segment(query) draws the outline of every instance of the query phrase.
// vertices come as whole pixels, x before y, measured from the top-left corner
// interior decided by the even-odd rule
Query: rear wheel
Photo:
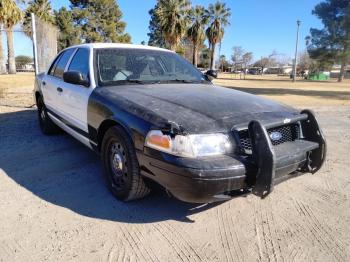
[[[51,120],[47,113],[47,110],[45,105],[41,96],[40,95],[37,99],[38,116],[39,122],[40,127],[43,133],[47,135],[56,134],[60,131],[59,127]]]
[[[109,189],[116,198],[123,201],[129,201],[142,198],[148,194],[149,194],[150,190],[146,185],[140,174],[138,161],[132,141],[123,129],[115,126],[110,128],[105,134],[102,142],[101,153],[102,163],[105,180]]]

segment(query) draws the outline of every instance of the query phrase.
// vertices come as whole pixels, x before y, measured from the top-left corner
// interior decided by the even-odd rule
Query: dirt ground
[[[315,110],[328,141],[328,158],[322,170],[314,175],[306,175],[281,183],[264,201],[252,195],[233,199],[224,203],[205,205],[188,204],[169,198],[162,192],[155,192],[143,200],[125,204],[115,200],[103,185],[99,157],[68,135],[42,136],[37,123],[35,107],[32,107],[31,93],[33,76],[19,73],[16,77],[0,76],[0,120],[0,261],[297,261],[350,261],[350,105],[349,101],[350,83],[317,83],[299,82],[294,84],[282,78],[268,79],[235,80],[226,75],[220,77],[217,83],[265,96],[302,108],[307,107]]]

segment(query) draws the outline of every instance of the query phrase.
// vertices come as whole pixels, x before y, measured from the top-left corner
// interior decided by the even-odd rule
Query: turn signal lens
[[[147,145],[154,148],[160,148],[168,150],[170,150],[171,146],[171,139],[169,136],[165,135],[160,131],[159,131],[153,130],[155,131],[151,131],[147,136],[146,141],[146,145]]]

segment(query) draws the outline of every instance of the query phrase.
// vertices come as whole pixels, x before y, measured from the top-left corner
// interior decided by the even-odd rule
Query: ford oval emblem
[[[279,132],[271,132],[270,137],[272,141],[277,141],[281,139],[282,138],[282,134]]]

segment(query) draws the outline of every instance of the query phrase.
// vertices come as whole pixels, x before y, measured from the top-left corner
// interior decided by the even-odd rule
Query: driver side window
[[[84,79],[89,80],[89,50],[85,48],[79,48],[75,54],[69,66],[68,71],[77,71],[81,73]]]

